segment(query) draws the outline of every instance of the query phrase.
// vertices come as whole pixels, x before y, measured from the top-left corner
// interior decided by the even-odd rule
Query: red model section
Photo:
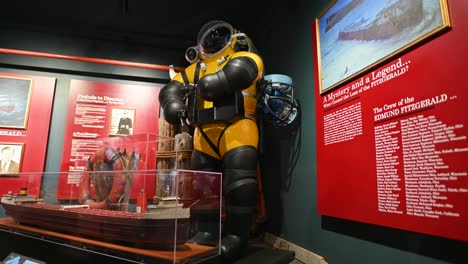
[[[98,209],[82,208],[67,208],[62,206],[42,203],[16,204],[4,203],[2,200],[2,206],[6,209],[6,214],[14,218],[16,222],[23,224],[66,233],[74,235],[87,237],[109,242],[124,244],[144,248],[172,248],[176,245],[180,245],[187,242],[189,229],[189,218],[169,219],[153,219],[145,218],[145,213],[136,213]]]

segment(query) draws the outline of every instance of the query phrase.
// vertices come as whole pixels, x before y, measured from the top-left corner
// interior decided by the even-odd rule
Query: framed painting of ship
[[[32,84],[32,80],[7,76],[0,76],[0,128],[5,128],[26,129],[28,119],[31,96]]]
[[[316,42],[320,92],[324,93],[345,83],[376,66],[402,53],[419,43],[428,39],[437,33],[450,27],[450,21],[448,11],[447,0],[340,0],[335,0],[329,6],[316,20]]]

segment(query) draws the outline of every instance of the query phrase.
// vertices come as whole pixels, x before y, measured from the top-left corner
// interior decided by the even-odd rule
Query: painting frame
[[[448,0],[397,0],[386,1],[384,5],[381,1],[359,0],[334,0],[315,20],[316,48],[318,71],[318,81],[320,94],[328,92],[344,84],[369,71],[373,68],[398,56],[419,44],[430,39],[440,33],[452,27],[448,10]],[[392,17],[391,14],[400,14],[396,17]],[[410,1],[412,5],[406,4]]]
[[[21,172],[22,168],[24,155],[25,143],[1,142],[0,143],[0,175],[11,174],[16,174]],[[4,162],[8,163],[8,168],[4,168]]]
[[[128,108],[112,108],[111,111],[110,127],[109,136],[129,136],[134,134],[134,129],[136,113],[136,109]],[[121,126],[122,118],[127,119],[128,123],[122,124],[125,128],[118,126]]]
[[[31,102],[33,85],[33,80],[28,78],[23,78],[4,75],[0,75],[0,128],[17,129],[26,129],[28,121]]]

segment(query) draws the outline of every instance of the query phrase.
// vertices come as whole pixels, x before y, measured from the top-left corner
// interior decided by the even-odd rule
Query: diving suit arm
[[[250,57],[243,56],[241,57],[236,57],[228,61],[222,69],[214,73],[203,76],[198,83],[197,87],[197,91],[201,98],[208,101],[215,101],[216,99],[223,98],[237,90],[242,90],[248,88],[256,80],[258,73],[258,68],[256,62]]]
[[[162,107],[164,111],[164,117],[166,121],[174,125],[180,124],[180,120],[178,114],[179,111],[186,111],[186,106],[184,102],[184,97],[187,91],[187,89],[179,82],[172,80],[166,85],[162,88],[159,94],[159,102]]]

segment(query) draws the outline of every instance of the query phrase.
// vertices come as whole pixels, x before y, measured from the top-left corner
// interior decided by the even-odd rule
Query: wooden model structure
[[[161,118],[159,121],[159,136],[157,156],[157,170],[168,170],[185,169],[189,170],[191,166],[191,156],[193,149],[193,145],[192,136],[187,132],[181,132],[180,127],[171,124]],[[162,197],[166,197],[175,195],[175,187],[176,183],[167,181],[170,180],[166,177],[157,177],[156,182],[156,188],[154,200],[157,201]],[[179,198],[183,198],[183,196],[190,196],[190,191],[191,187],[190,177],[184,177],[184,179],[179,180],[178,187],[178,194]],[[165,138],[174,138],[174,140],[162,140]]]

